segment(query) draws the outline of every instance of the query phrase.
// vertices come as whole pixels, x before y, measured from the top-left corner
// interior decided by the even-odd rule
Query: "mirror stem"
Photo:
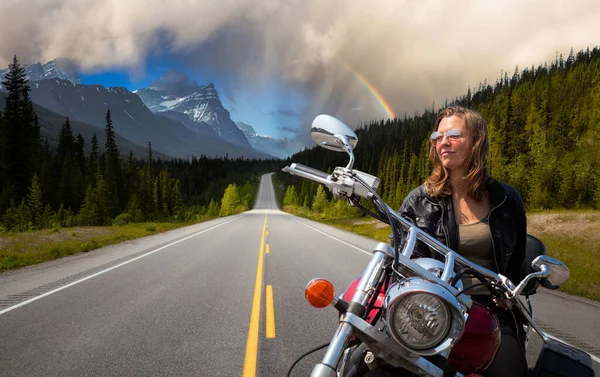
[[[347,136],[343,135],[334,135],[342,142],[343,146],[343,148],[349,156],[350,160],[347,166],[346,165],[346,169],[351,170],[355,161],[355,157],[354,156],[352,147]]]
[[[345,146],[345,149],[348,154],[350,158],[350,160],[347,166],[346,165],[346,169],[351,170],[355,161],[355,158],[352,150],[349,146]]]
[[[510,291],[511,298],[516,298],[523,290],[529,281],[534,278],[544,278],[548,276],[550,271],[548,267],[546,265],[542,265],[540,271],[527,275],[520,283],[511,293]]]

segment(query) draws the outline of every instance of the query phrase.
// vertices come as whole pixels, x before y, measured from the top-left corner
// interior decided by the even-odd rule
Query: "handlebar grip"
[[[324,179],[328,179],[328,174],[319,170],[297,163],[295,165],[295,169],[301,171],[317,176]]]

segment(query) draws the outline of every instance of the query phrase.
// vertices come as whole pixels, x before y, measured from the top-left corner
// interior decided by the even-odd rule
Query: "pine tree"
[[[85,141],[82,135],[79,132],[75,140],[74,149],[74,159],[77,163],[78,169],[82,174],[82,176],[85,176],[87,172],[87,168],[85,154],[84,150],[85,148]]]
[[[81,225],[98,225],[99,221],[98,216],[98,210],[95,197],[94,199],[94,191],[91,185],[88,185],[83,203],[79,214],[81,221]]]
[[[3,189],[10,185],[14,185],[17,198],[21,198],[26,195],[31,178],[38,167],[41,150],[40,130],[37,117],[33,109],[33,105],[29,95],[30,90],[25,70],[14,55],[13,62],[9,65],[9,69],[2,84],[8,93],[6,97],[6,105],[3,113],[2,132],[2,150],[0,151],[2,164]]]
[[[40,177],[40,184],[42,188],[43,196],[43,202],[56,207],[58,206],[56,193],[57,191],[57,170],[55,167],[55,163],[53,155],[51,151],[48,139],[46,138],[44,142],[42,163]]]
[[[67,118],[60,131],[59,142],[57,149],[57,165],[60,169],[57,175],[60,177],[58,188],[58,199],[60,203],[63,203],[65,208],[75,210],[80,207],[82,197],[83,197],[83,178],[79,165],[76,160],[77,149],[77,142],[73,134],[69,119]]]
[[[4,123],[3,114],[0,110],[0,195],[2,192],[6,184],[6,174],[5,157],[5,153],[3,152],[6,148],[5,133],[6,133],[5,128],[6,127]],[[2,203],[0,203],[0,213],[4,213],[4,209]]]
[[[27,205],[29,213],[29,216],[33,225],[39,228],[42,226],[42,212],[43,208],[42,197],[42,191],[40,186],[38,180],[37,174],[34,174],[31,184],[29,188],[29,193],[27,197]]]
[[[326,193],[322,185],[319,185],[312,204],[312,210],[318,212],[323,212],[328,203]]]
[[[11,200],[6,212],[2,218],[3,225],[8,231],[15,229],[20,231],[19,226],[20,221],[19,216],[19,212],[14,200]]]
[[[151,143],[149,141],[148,146],[148,159],[144,168],[143,175],[143,179],[141,191],[142,192],[141,205],[145,218],[149,219],[153,217],[155,212],[154,195],[154,176],[153,163]]]
[[[93,194],[94,202],[98,212],[98,219],[99,225],[106,225],[110,217],[108,206],[108,194],[104,178],[101,172],[102,171],[98,171],[95,178],[96,182],[96,186]]]
[[[120,169],[119,161],[120,159],[115,140],[115,134],[112,123],[110,108],[106,114],[106,126],[105,130],[106,134],[105,149],[105,165],[104,176],[107,192],[108,217],[114,217],[119,212],[120,202],[120,195],[119,191],[120,183]]]
[[[89,166],[88,171],[89,183],[94,184],[94,179],[98,168],[99,156],[99,146],[97,136],[95,132],[92,137],[91,146],[91,152],[89,158]]]
[[[173,211],[174,213],[178,213],[183,207],[183,197],[181,191],[181,184],[179,180],[176,180],[174,185],[173,188]]]
[[[132,194],[129,200],[127,207],[127,213],[129,213],[131,217],[133,222],[139,222],[143,221],[143,215],[138,197],[136,194]]]
[[[70,123],[69,118],[67,118],[61,129],[59,137],[59,143],[57,149],[57,153],[59,165],[63,166],[62,165],[67,157],[73,158],[75,154],[75,140]]]

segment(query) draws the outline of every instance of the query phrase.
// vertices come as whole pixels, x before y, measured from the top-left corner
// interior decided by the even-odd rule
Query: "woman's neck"
[[[452,188],[452,196],[458,198],[466,198],[468,195],[468,182],[464,178],[464,172],[461,170],[454,170],[450,172],[450,184]]]

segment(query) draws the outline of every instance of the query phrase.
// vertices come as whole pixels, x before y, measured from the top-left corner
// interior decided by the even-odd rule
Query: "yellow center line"
[[[268,244],[266,244],[266,254],[269,254],[270,252],[270,245]]]
[[[247,341],[244,365],[243,373],[243,377],[256,377],[257,358],[259,335],[260,308],[262,287],[263,261],[267,216],[265,215],[262,231],[259,255],[258,260],[254,294],[250,321]]]
[[[273,296],[272,285],[267,285],[266,288],[266,338],[275,338],[275,324],[274,311]]]

